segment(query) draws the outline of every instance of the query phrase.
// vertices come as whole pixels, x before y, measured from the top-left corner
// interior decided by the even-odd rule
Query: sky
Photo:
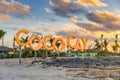
[[[5,45],[8,46],[12,46],[13,39],[17,31],[23,29],[29,30],[31,32],[38,32],[43,34],[44,35],[51,34],[57,36],[62,36],[65,38],[69,35],[73,34],[77,36],[79,38],[83,37],[88,38],[91,40],[95,40],[96,38],[100,38],[100,35],[103,34],[105,35],[103,36],[111,40],[112,39],[113,39],[115,34],[119,34],[120,36],[120,8],[119,10],[120,4],[120,0],[0,0],[0,29],[2,29],[8,33],[5,36]]]

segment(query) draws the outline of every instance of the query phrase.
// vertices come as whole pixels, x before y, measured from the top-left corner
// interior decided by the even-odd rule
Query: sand
[[[32,64],[27,63],[28,61],[25,61],[26,63],[22,63],[21,65],[18,64],[18,60],[16,59],[4,59],[6,60],[1,60],[0,63],[0,80],[65,80],[64,77],[65,79],[64,72],[61,70],[56,69],[58,68],[52,67],[46,67],[42,65],[38,64],[30,65]]]
[[[96,68],[98,69],[94,68],[68,68],[56,67],[44,65],[40,63],[34,64],[33,65],[29,63],[33,60],[31,59],[22,59],[22,63],[21,66],[18,62],[18,59],[1,59],[0,62],[0,80],[119,80],[118,78],[116,79],[110,78],[109,74],[110,76],[111,74],[109,73],[112,73],[118,76],[119,78],[120,70],[120,69],[111,68],[107,69],[109,68]]]

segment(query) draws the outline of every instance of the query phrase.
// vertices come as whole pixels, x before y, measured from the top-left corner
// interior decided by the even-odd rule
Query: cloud
[[[0,12],[9,12],[22,13],[29,13],[30,11],[30,7],[27,5],[25,5],[19,2],[15,1],[8,2],[5,0],[1,0],[0,3]]]
[[[78,27],[73,28],[73,27],[67,24],[65,24],[64,27],[61,28],[57,30],[55,30],[55,34],[58,36],[63,36],[65,38],[70,35],[76,35],[77,38],[85,37],[86,38],[94,39],[95,37],[91,34],[92,33],[88,31],[83,28],[77,29],[80,27],[76,28]]]
[[[51,14],[55,14],[56,13],[52,10],[48,8],[44,8],[47,13]]]
[[[76,20],[72,18],[70,18],[70,22],[74,25],[78,25],[76,26],[81,27],[87,30],[92,31],[104,31],[105,30],[103,26],[97,23],[91,22],[82,22],[78,20]]]
[[[105,31],[105,30],[102,25],[95,23],[79,23],[78,21],[77,25],[78,25],[86,29],[86,30],[93,31]]]
[[[107,5],[99,0],[78,0],[75,2],[81,6],[90,7],[88,6],[93,7],[98,7],[105,6]]]
[[[42,27],[48,26],[46,27],[48,27],[51,25],[48,23],[39,22],[38,25]]]
[[[96,11],[89,13],[87,16],[89,20],[99,23],[104,23],[113,22],[120,21],[120,15],[117,15],[111,12],[106,11],[102,11],[96,10]]]
[[[96,11],[91,12],[86,15],[86,16],[89,21],[83,21],[82,19],[78,19],[73,17],[69,19],[71,23],[73,26],[79,28],[76,30],[79,30],[83,28],[84,29],[88,31],[89,33],[88,35],[92,37],[99,38],[100,38],[101,33],[102,34],[106,35],[104,36],[110,39],[108,40],[113,40],[114,35],[113,37],[113,35],[117,33],[119,34],[120,33],[119,28],[120,30],[120,24],[119,26],[120,22],[120,15],[115,15],[117,14],[107,11],[100,11],[96,10]]]
[[[7,0],[0,0],[0,14],[4,15],[2,14],[7,15],[5,14],[9,15],[6,17],[10,16],[10,13],[15,13],[22,14],[26,14],[30,12],[30,6],[22,4],[23,3],[18,2],[13,0],[8,2]]]
[[[105,6],[107,5],[99,0],[50,0],[50,2],[49,2],[51,7],[49,8],[45,8],[45,11],[48,13],[56,14],[56,15],[64,17],[70,17],[77,14],[77,15],[80,14],[84,14],[88,13],[87,9],[86,11],[84,7],[88,6],[95,7]]]
[[[55,35],[60,35],[64,37],[65,38],[70,35],[74,35],[72,34],[77,35],[75,36],[79,38],[83,37],[93,39],[95,39],[95,37],[90,34],[88,34],[82,31],[70,30],[66,31],[62,30],[63,31],[58,31],[54,32],[57,34]]]
[[[68,24],[64,24],[64,26],[58,27],[54,27],[56,28],[50,27],[52,26],[48,23],[44,22],[39,22],[38,25],[30,27],[29,30],[35,32],[33,31],[37,32],[37,31],[41,32],[45,35],[50,34],[58,36],[63,36],[65,38],[69,35],[73,35],[73,34],[77,36],[75,37],[81,38],[79,37],[84,37],[94,39],[95,37],[91,34],[92,33],[82,28],[78,29],[79,27],[78,28],[74,27],[72,27],[72,26]]]
[[[116,9],[115,12],[118,14],[120,14],[120,10]]]
[[[58,22],[60,21],[54,18],[53,18],[48,19],[52,22]]]
[[[12,18],[7,14],[0,14],[0,20],[10,20]]]
[[[109,31],[107,32],[112,31],[119,31],[120,27],[119,23],[120,25],[120,15],[117,15],[111,12],[105,11],[101,11],[98,10],[91,12],[86,15],[86,16],[89,21],[84,22],[86,21],[83,22],[81,19],[72,18],[74,17],[70,18],[70,22],[73,24],[79,26],[77,27],[81,27],[87,30],[92,31],[96,31],[94,32],[99,31]]]
[[[98,24],[102,25],[105,29],[107,31],[116,31],[120,29],[120,24],[119,26],[120,22],[120,15],[117,15],[111,12],[105,11],[101,11],[97,10],[93,12],[92,12],[87,15],[88,20],[89,20]]]
[[[45,22],[37,22],[39,23],[35,26],[30,27],[30,30],[33,31],[45,31],[43,32],[49,31],[50,24]]]
[[[50,8],[45,8],[45,11],[48,13],[53,13],[60,16],[65,17],[70,17],[76,14],[83,13],[87,13],[87,11],[74,2],[73,2],[70,0],[50,0],[50,2],[49,2],[51,6]]]

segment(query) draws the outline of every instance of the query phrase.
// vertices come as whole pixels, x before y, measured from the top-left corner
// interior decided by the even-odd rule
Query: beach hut
[[[0,54],[5,53],[5,54],[12,53],[13,53],[13,48],[5,47],[7,46],[0,46]]]

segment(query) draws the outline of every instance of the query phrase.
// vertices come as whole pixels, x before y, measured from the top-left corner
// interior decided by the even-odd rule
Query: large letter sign
[[[81,50],[81,51],[85,50],[87,45],[88,39],[86,38],[87,39],[83,38],[77,39],[75,35],[71,35],[67,37],[66,42],[62,37],[58,37],[56,38],[50,35],[48,35],[42,38],[44,39],[41,39],[39,35],[35,34],[37,35],[32,35],[26,43],[21,42],[19,39],[21,34],[23,33],[27,35],[29,32],[30,31],[25,30],[21,30],[17,32],[15,38],[16,43],[21,46],[29,46],[32,50],[36,51],[40,49],[42,47],[47,50],[54,50],[58,52],[64,51],[66,45],[67,46],[70,48],[73,48],[75,50],[73,51]],[[34,40],[37,40],[37,46],[35,47],[33,43]],[[56,44],[57,43],[58,40],[60,42],[60,46],[58,48]],[[47,41],[48,40],[52,43],[48,43],[52,45],[50,46],[48,46]],[[77,40],[73,42],[70,41],[74,39],[75,39]]]

